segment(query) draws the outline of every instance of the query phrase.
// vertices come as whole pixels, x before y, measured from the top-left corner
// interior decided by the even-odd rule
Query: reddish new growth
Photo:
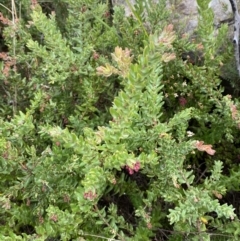
[[[65,194],[63,197],[63,201],[66,203],[69,203],[70,202],[70,198],[69,195]]]
[[[97,197],[97,194],[91,191],[86,192],[84,194],[84,198],[87,199],[92,200]]]
[[[233,105],[233,103],[230,107],[232,115],[232,119],[235,120],[237,119],[237,109],[236,105]]]
[[[44,218],[40,215],[38,216],[39,220],[39,223],[42,224],[44,223]]]
[[[108,11],[104,13],[104,17],[107,18],[109,18],[111,15],[112,14]]]
[[[16,60],[13,58],[9,56],[8,55],[8,54],[4,52],[0,52],[0,60],[1,58],[4,62],[3,74],[7,77],[8,77],[9,73],[10,70],[13,65],[13,69],[16,70]]]
[[[11,21],[7,18],[6,19],[0,11],[0,22],[1,22],[6,25],[10,25]]]
[[[93,53],[93,58],[94,60],[98,60],[99,58],[99,54],[96,52]]]
[[[57,222],[58,220],[58,216],[56,214],[52,214],[50,217],[50,220],[54,222]]]
[[[31,0],[31,7],[34,9],[38,3],[38,1],[36,0]]]
[[[0,12],[0,22],[1,22],[5,25],[13,25],[18,22],[19,22],[19,20],[17,16],[15,15],[13,20],[12,21],[8,19],[8,18],[3,16],[2,12]]]
[[[180,97],[179,99],[179,103],[181,106],[185,106],[187,103],[187,101],[185,97]]]
[[[152,229],[152,225],[149,221],[147,224],[147,228],[150,229]]]
[[[138,172],[140,169],[140,162],[138,161],[132,166],[134,167],[130,167],[127,165],[126,164],[125,168],[131,176],[132,174],[133,176],[134,172]]]
[[[240,129],[239,116],[238,109],[237,111],[237,106],[233,104],[231,104],[230,108],[232,116],[232,119],[236,121],[237,121],[238,128]]]

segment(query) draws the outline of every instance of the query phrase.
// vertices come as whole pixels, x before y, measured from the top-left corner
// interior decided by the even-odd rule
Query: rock
[[[167,8],[172,10],[171,11],[173,12],[174,16],[174,22],[177,23],[179,28],[184,32],[191,33],[189,34],[193,33],[196,28],[198,24],[198,9],[197,0],[167,0],[166,3]],[[232,11],[231,6],[229,0],[212,0],[209,5],[213,10],[215,18],[215,25],[218,26],[222,21],[227,20],[232,17]],[[113,6],[118,5],[123,5],[125,9],[126,15],[127,16],[131,15],[131,10],[128,5],[127,6],[126,0],[112,0],[112,2]],[[129,2],[133,5],[135,2],[135,0],[129,0]],[[238,5],[240,5],[240,0],[237,0]],[[153,0],[156,2],[159,0]]]
[[[231,7],[230,2],[229,0],[212,0],[209,5],[213,10],[215,18],[215,23],[218,24],[220,22],[230,18],[232,15],[232,11]]]
[[[112,5],[114,6],[118,5],[122,5],[125,9],[125,12],[126,16],[130,16],[131,15],[131,11],[127,3],[126,4],[126,0],[112,0]],[[129,1],[133,6],[135,2],[135,0],[129,0]]]
[[[176,27],[182,31],[180,32],[189,33],[193,33],[196,28],[198,24],[198,15],[197,4],[196,0],[192,0],[178,1],[179,3],[172,4],[171,1],[168,0],[167,3],[167,8],[172,10],[174,16],[173,19],[175,27],[177,24],[178,26]]]

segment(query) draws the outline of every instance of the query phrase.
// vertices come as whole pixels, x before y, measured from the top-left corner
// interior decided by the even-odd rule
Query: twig
[[[144,32],[145,36],[148,36],[147,32],[141,19],[138,15],[134,9],[133,5],[131,4],[129,0],[126,0],[127,5],[130,9],[132,13],[135,17],[140,25],[141,25],[142,29]]]
[[[84,236],[96,237],[97,238],[105,239],[109,241],[122,241],[120,240],[114,239],[102,236],[96,235],[85,233],[81,234]]]
[[[240,45],[239,40],[240,22],[240,17],[237,6],[236,0],[229,0],[231,5],[234,16],[234,33],[233,42],[235,46],[235,55],[237,66],[238,72],[240,77]]]
[[[99,216],[106,225],[110,228],[111,228],[111,226],[108,222],[106,219],[105,221],[105,219],[101,214],[96,204],[95,206],[94,204],[95,210],[98,214]],[[118,233],[115,234],[120,238],[120,241],[125,241],[124,237],[123,237]]]
[[[195,184],[199,184],[198,183],[205,174],[207,170],[207,167],[201,174],[195,182]]]
[[[11,13],[12,13],[12,11],[4,5],[0,3],[0,7],[1,5],[3,7]]]
[[[225,19],[221,21],[217,24],[214,25],[217,29],[221,27],[223,23],[224,24],[227,24],[229,26],[234,24],[234,18],[230,17],[232,18]]]
[[[13,32],[14,32],[13,39],[13,55],[15,59],[16,53],[16,43],[15,26],[17,17],[16,8],[14,0],[12,0],[11,3],[12,7],[12,11],[11,12],[12,16]],[[13,111],[13,115],[15,115],[17,110],[17,87],[15,84],[14,89],[14,94]]]
[[[173,230],[163,229],[159,228],[158,231],[169,233],[173,235],[173,234],[188,235],[190,234],[195,235],[208,234],[210,236],[216,236],[228,238],[234,238],[234,235],[231,235],[219,233],[215,233],[204,231],[188,231],[190,232],[182,231]]]

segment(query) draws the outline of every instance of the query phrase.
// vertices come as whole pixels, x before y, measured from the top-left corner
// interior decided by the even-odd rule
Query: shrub
[[[59,0],[57,5],[40,5],[31,0],[31,11],[27,1],[22,1],[22,19],[14,12],[15,20],[3,15],[1,19],[6,19],[4,30],[4,41],[9,51],[0,53],[2,61],[1,88],[1,136],[0,140],[1,164],[1,229],[0,236],[2,240],[158,240],[166,238],[170,240],[211,240],[218,234],[235,241],[239,238],[238,213],[224,198],[227,192],[238,190],[239,167],[235,159],[239,157],[238,142],[239,126],[238,99],[224,94],[219,75],[221,66],[230,57],[223,52],[227,26],[223,25],[216,34],[213,25],[213,16],[206,0],[202,1],[199,10],[201,16],[196,43],[185,36],[179,36],[172,26],[168,13],[159,21],[165,0],[155,5],[146,1],[137,1],[132,16],[125,18],[123,8],[115,7],[113,15],[108,4],[103,1],[71,1]],[[191,55],[199,54],[200,61],[192,61]]]

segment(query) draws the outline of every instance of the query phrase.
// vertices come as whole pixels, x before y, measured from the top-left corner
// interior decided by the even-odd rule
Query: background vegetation
[[[240,240],[239,211],[239,181],[240,169],[239,130],[240,124],[238,91],[234,91],[231,87],[236,81],[224,69],[232,60],[233,50],[227,38],[228,25],[222,25],[216,34],[213,23],[213,12],[207,7],[210,0],[199,0],[199,26],[193,39],[186,34],[180,34],[173,24],[170,10],[165,9],[165,0],[155,3],[139,0],[132,8],[132,16],[126,17],[120,5],[113,8],[109,1],[84,0],[61,0],[50,2],[29,0],[8,1],[1,3],[0,24],[1,34],[0,51],[0,112],[0,205],[0,240],[48,240],[119,240],[123,241],[158,240]],[[227,80],[223,82],[222,72]]]

